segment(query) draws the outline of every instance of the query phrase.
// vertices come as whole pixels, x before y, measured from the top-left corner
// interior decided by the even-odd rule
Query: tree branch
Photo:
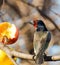
[[[60,61],[60,55],[58,56],[46,56],[45,54],[44,59],[46,61]]]
[[[35,60],[36,58],[36,56],[28,54],[21,53],[13,50],[11,50],[6,46],[4,46],[4,45],[0,43],[0,49],[1,49],[6,52],[7,56],[11,59],[14,64],[15,65],[17,65],[13,59],[12,60],[11,56],[15,56],[23,59],[31,60]],[[60,61],[60,55],[58,56],[48,56],[44,55],[44,61]]]

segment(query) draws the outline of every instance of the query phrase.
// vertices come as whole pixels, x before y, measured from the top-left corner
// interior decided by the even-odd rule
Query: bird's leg
[[[34,52],[33,59],[35,62],[36,57],[35,53]]]
[[[52,56],[47,56],[44,52],[44,61],[52,61]]]
[[[47,56],[45,52],[43,55],[46,56]]]

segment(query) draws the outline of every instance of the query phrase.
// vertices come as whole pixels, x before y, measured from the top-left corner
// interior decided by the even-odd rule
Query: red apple
[[[12,44],[17,41],[19,34],[19,32],[15,25],[8,22],[2,22],[4,23],[0,23],[0,42],[4,43],[5,44]]]

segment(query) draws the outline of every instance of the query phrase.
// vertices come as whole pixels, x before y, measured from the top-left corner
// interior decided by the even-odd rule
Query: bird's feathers
[[[34,35],[34,44],[33,42],[34,46],[34,52],[36,56],[36,63],[40,63],[39,64],[43,63],[43,55],[48,46],[51,39],[51,35],[49,31],[44,31],[46,32],[40,31],[39,32],[35,32]]]

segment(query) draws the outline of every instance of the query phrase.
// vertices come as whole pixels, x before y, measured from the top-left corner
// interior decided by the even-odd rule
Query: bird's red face
[[[12,44],[17,41],[19,34],[18,30],[15,25],[8,22],[2,22],[4,23],[0,23],[0,42],[4,43],[5,44]]]
[[[36,30],[38,25],[37,24],[38,20],[39,19],[35,18],[33,20],[33,25],[35,30]]]
[[[37,28],[37,20],[32,21],[34,22],[34,27]]]

